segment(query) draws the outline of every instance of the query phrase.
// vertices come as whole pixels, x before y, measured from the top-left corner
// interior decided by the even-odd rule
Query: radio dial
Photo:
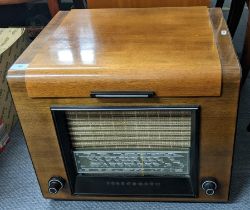
[[[48,189],[49,193],[53,194],[57,194],[59,190],[63,188],[65,184],[65,180],[61,177],[53,177],[49,180],[48,185],[49,186]]]

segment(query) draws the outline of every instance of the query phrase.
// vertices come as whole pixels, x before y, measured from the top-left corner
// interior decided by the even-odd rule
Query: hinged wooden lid
[[[32,97],[89,97],[92,91],[154,91],[158,97],[206,96],[219,96],[221,91],[221,66],[207,7],[191,7],[189,8],[156,8],[122,9],[71,10],[55,31],[50,36],[46,45],[41,48],[27,66],[25,78],[28,95]]]

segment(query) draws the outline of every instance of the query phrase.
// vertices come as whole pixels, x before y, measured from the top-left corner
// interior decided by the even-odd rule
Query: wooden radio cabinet
[[[73,10],[69,12],[59,12],[10,69],[7,78],[39,183],[44,197],[54,199],[86,200],[186,201],[201,202],[223,202],[228,200],[239,94],[240,68],[221,9],[208,9],[204,7],[183,8],[153,8]]]

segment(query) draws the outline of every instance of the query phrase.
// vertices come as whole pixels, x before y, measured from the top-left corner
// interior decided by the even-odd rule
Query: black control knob
[[[210,196],[214,195],[216,190],[218,187],[217,181],[213,178],[207,178],[209,179],[205,179],[204,182],[203,180],[201,186],[204,191],[205,191],[206,195]]]
[[[65,180],[61,177],[53,177],[49,180],[48,185],[48,189],[49,193],[54,194],[58,193],[59,190],[63,188],[65,184]]]

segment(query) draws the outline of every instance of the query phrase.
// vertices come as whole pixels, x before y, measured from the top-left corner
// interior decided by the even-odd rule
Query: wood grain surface
[[[29,97],[89,97],[92,91],[139,91],[143,90],[154,91],[158,97],[195,96],[219,96],[221,92],[221,66],[210,20],[208,11],[206,7],[191,7],[187,8],[151,8],[131,9],[71,10],[48,40],[46,45],[42,46],[29,64],[26,74],[26,85]]]
[[[10,70],[8,74],[8,80],[9,84],[29,150],[43,195],[45,198],[79,200],[126,200],[157,201],[174,201],[215,202],[223,202],[228,200],[234,143],[234,139],[238,104],[238,98],[240,75],[240,67],[229,34],[221,36],[221,30],[228,30],[220,9],[210,9],[210,15],[222,67],[222,87],[221,96],[217,97],[174,97],[143,99],[108,99],[102,100],[87,98],[30,98],[28,95],[25,82],[25,70]],[[140,106],[197,105],[201,106],[199,145],[200,154],[199,155],[199,180],[205,177],[214,177],[219,181],[219,186],[218,190],[214,196],[206,196],[200,187],[197,198],[155,198],[103,196],[75,196],[71,194],[68,184],[59,193],[54,195],[48,194],[48,180],[53,176],[62,176],[68,183],[68,179],[66,174],[50,110],[51,105],[64,106],[136,106]],[[17,61],[17,63],[27,63],[31,62],[36,54],[47,42],[49,35],[55,33],[56,29],[65,17],[66,13],[59,13],[48,26],[38,37]]]
[[[209,6],[210,4],[210,0],[108,0],[110,1],[104,0],[88,0],[88,8],[130,8],[149,7],[171,7],[190,6]]]

